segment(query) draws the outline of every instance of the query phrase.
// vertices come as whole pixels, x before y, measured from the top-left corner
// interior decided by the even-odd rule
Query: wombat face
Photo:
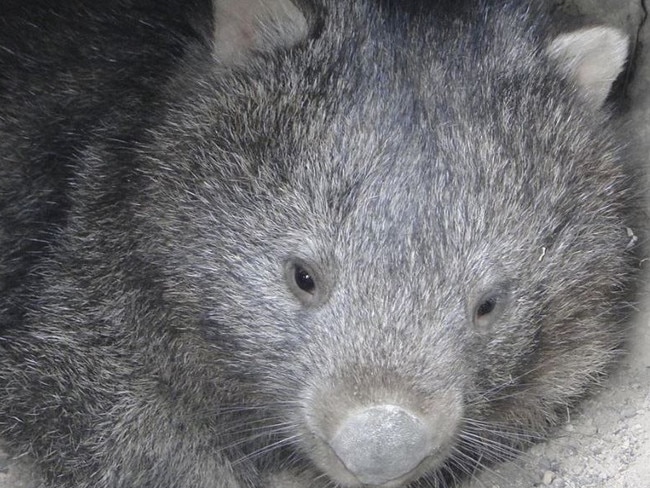
[[[619,319],[631,268],[628,204],[630,183],[621,162],[619,150],[601,105],[626,58],[626,39],[613,29],[593,28],[548,39],[543,19],[525,17],[520,6],[462,13],[456,22],[384,11],[361,3],[348,7],[332,5],[318,36],[304,33],[304,18],[273,45],[293,44],[290,50],[271,48],[275,55],[255,54],[234,42],[221,50],[230,58],[176,81],[177,101],[158,131],[146,195],[161,211],[147,217],[158,223],[159,251],[167,260],[171,298],[201,312],[195,331],[207,345],[206,354],[231,385],[232,405],[251,412],[251,452],[274,452],[299,465],[305,459],[340,486],[400,487],[421,476],[434,481],[510,455],[556,419],[556,411],[581,393],[609,362],[621,338]]]

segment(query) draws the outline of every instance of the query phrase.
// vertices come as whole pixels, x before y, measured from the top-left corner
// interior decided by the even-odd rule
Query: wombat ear
[[[602,106],[610,91],[613,83],[623,69],[628,55],[628,37],[616,28],[600,26],[577,30],[573,32],[560,34],[551,42],[547,49],[548,55],[559,63],[562,70],[577,83],[587,98],[598,108]]]
[[[308,23],[304,13],[290,0],[213,0],[214,17],[215,21],[213,30],[214,54],[217,59],[226,62],[236,62],[255,52],[268,52],[278,48],[292,46],[307,38],[309,31]]]

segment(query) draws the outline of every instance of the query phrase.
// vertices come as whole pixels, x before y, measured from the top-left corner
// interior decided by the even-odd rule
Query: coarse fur
[[[33,457],[48,488],[211,488],[363,486],[345,459],[347,433],[389,404],[410,413],[432,447],[418,466],[376,486],[447,487],[472,474],[476,468],[514,455],[561,419],[561,412],[598,379],[620,350],[637,267],[634,174],[603,99],[609,83],[584,90],[564,47],[571,39],[554,43],[545,9],[523,1],[405,2],[375,1],[261,2],[271,21],[237,13],[227,3],[132,0],[47,2],[9,0],[0,19],[0,432],[14,453]],[[221,38],[220,22],[227,22],[235,34]]]

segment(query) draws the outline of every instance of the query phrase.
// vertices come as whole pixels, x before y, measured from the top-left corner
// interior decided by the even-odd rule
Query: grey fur
[[[184,3],[126,0],[103,6],[81,0],[82,8],[41,4],[6,9],[0,39],[0,430],[15,454],[33,456],[49,488],[211,488],[361,486],[360,479],[384,487],[447,487],[485,464],[511,457],[561,419],[562,412],[596,382],[619,352],[638,265],[630,232],[641,235],[636,223],[634,171],[603,99],[602,82],[584,74],[596,38],[615,53],[603,70],[610,84],[625,59],[621,35],[576,34],[584,45],[550,38],[549,19],[543,9],[521,1],[433,2],[356,1],[288,4],[255,1],[261,15],[227,16],[229,0],[212,7],[198,0]],[[209,34],[227,17],[234,31],[255,33],[226,39]],[[388,442],[402,458],[387,462]]]

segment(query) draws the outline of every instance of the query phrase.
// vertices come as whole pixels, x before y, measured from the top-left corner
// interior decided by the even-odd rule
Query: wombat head
[[[626,292],[633,272],[629,210],[632,185],[603,103],[627,56],[627,39],[615,29],[596,27],[550,37],[545,14],[520,2],[485,2],[450,13],[393,7],[387,2],[327,2],[312,10],[286,0],[275,3],[256,2],[239,12],[237,2],[225,0],[216,9],[217,26],[228,20],[229,35],[218,29],[212,57],[196,54],[169,87],[175,101],[154,134],[153,154],[143,170],[150,183],[141,206],[155,236],[150,255],[166,270],[167,300],[183,313],[178,329],[191,338],[196,365],[218,379],[216,413],[239,408],[249,421],[247,452],[252,458],[286,454],[285,462],[313,466],[338,485],[396,487],[423,476],[432,482],[508,455],[537,434],[601,373],[619,345]]]

